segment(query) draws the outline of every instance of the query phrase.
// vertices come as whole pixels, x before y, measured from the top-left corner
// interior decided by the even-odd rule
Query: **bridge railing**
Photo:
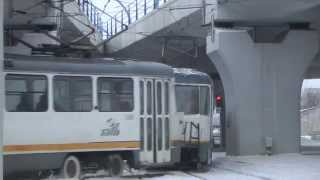
[[[109,14],[93,4],[90,0],[77,0],[79,6],[81,11],[86,15],[91,23],[95,26],[97,31],[103,35],[103,39],[109,39],[122,32],[126,30],[130,24],[138,20],[154,10],[154,9],[158,9],[161,5],[165,3],[170,0],[134,0],[130,3],[126,4],[126,7],[121,10],[113,15]]]
[[[103,13],[103,11],[94,5],[91,1],[87,0],[77,0],[78,6],[79,4],[80,9],[88,19],[91,23],[94,27],[95,25],[96,30],[102,34],[103,34],[104,29],[103,28],[103,22],[101,14]]]

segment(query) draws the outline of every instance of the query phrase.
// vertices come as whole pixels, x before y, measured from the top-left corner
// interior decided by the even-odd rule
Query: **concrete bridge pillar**
[[[315,56],[319,49],[318,36],[317,32],[304,30],[298,31],[289,31],[281,42],[275,43],[258,43],[254,42],[248,32],[243,30],[217,30],[214,34],[214,38],[207,37],[207,54],[215,65],[221,77],[225,91],[226,115],[226,145],[227,153],[233,155],[238,155],[261,154],[265,153],[265,141],[266,137],[272,137],[272,149],[273,153],[290,153],[299,152],[300,144],[300,94],[304,73],[308,66]]]

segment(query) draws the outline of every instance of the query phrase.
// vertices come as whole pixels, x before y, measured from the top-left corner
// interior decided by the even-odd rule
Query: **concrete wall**
[[[305,74],[305,79],[320,79],[320,48],[318,53],[308,68],[307,72]],[[318,29],[318,39],[320,45],[320,24],[315,24],[313,28],[316,29]],[[320,18],[320,13],[319,16]]]
[[[170,36],[178,35],[183,36],[189,36],[200,37],[205,38],[207,34],[205,28],[201,27],[201,24],[203,24],[202,13],[201,9],[203,1],[201,0],[170,0],[170,1],[159,8],[160,9],[155,10],[146,16],[140,19],[136,22],[130,25],[128,30],[116,36],[106,43],[107,53],[111,54],[126,48],[131,45],[144,39],[149,37]],[[207,0],[207,4],[208,3],[216,4],[216,0]],[[183,8],[185,9],[178,9]],[[164,31],[161,33],[159,32]]]
[[[268,24],[272,23],[295,22],[310,22],[310,14],[318,13],[320,9],[314,8],[320,5],[320,2],[317,0],[311,0],[307,2],[306,1],[296,0],[258,0],[233,1],[231,0],[220,0],[221,2],[219,5],[218,9],[215,13],[215,19],[219,21],[226,21],[243,23],[256,24],[263,23]]]

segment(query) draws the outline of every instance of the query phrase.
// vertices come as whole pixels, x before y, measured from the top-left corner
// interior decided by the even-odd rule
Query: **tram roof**
[[[170,66],[163,64],[154,62],[140,61],[124,59],[102,58],[87,58],[89,59],[81,58],[53,57],[51,56],[29,56],[6,54],[5,57],[5,70],[20,71],[43,72],[51,72],[79,74],[101,74],[124,75],[131,75],[152,76],[169,77],[173,77],[173,70]]]
[[[183,68],[174,68],[174,70],[175,82],[180,83],[186,83],[203,84],[212,84],[212,81],[209,75],[205,73],[193,69]]]

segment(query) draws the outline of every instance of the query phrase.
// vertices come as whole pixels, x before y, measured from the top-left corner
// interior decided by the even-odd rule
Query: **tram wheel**
[[[111,155],[107,157],[107,166],[106,166],[110,176],[113,177],[118,177],[122,175],[123,173],[124,167],[124,163],[122,157],[120,155],[116,154],[117,155]]]
[[[62,171],[61,173],[63,178],[79,178],[81,174],[81,165],[80,161],[76,156],[70,155],[65,160],[63,164]]]

